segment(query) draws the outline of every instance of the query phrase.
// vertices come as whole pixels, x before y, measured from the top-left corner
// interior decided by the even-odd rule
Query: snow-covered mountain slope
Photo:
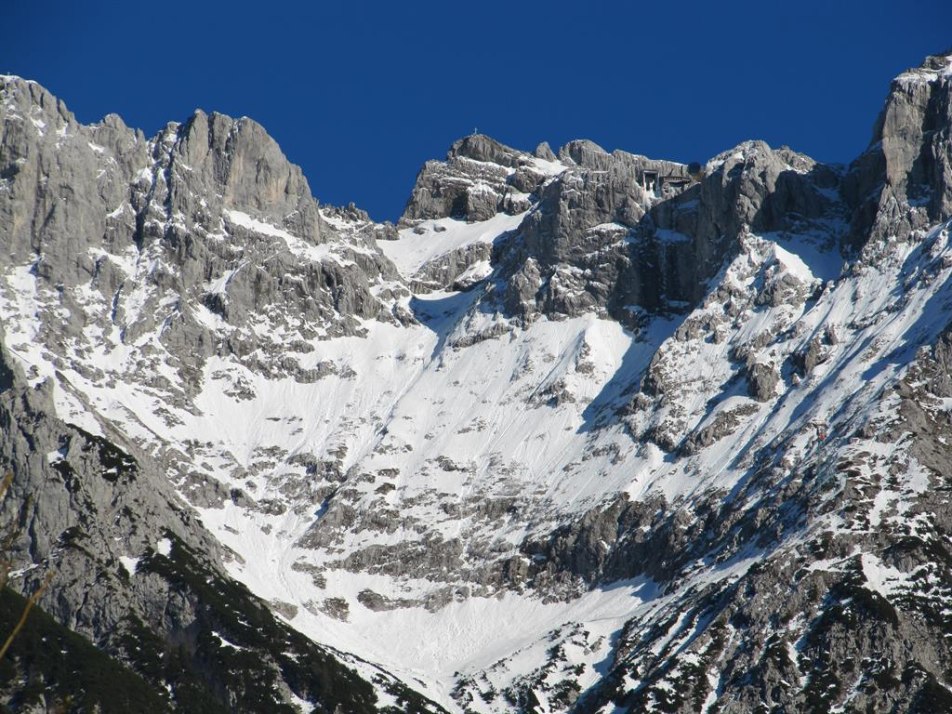
[[[951,700],[946,621],[952,562],[948,554],[948,309],[952,296],[951,58],[938,56],[895,80],[869,150],[848,168],[824,166],[788,149],[749,141],[693,169],[580,142],[527,154],[477,135],[456,142],[445,161],[426,163],[399,226],[377,225],[359,210],[318,207],[300,174],[254,122],[200,113],[148,140],[111,118],[85,128],[37,84],[3,79],[0,212],[9,248],[0,277],[0,316],[11,387],[43,394],[57,421],[136,458],[140,475],[191,521],[174,533],[210,570],[246,585],[278,617],[376,686],[377,707],[477,712],[586,711],[938,710]],[[162,597],[137,581],[162,575],[161,516],[142,522],[134,509],[117,517],[117,531],[88,548],[95,572],[123,567],[118,591],[145,620]],[[77,468],[81,452],[60,440],[57,447],[6,456],[23,488],[41,475]],[[77,622],[79,580],[52,590],[62,618],[110,649],[104,633],[123,613]],[[29,559],[53,568],[59,524],[39,509]],[[280,698],[292,706],[322,701],[278,661]],[[176,630],[153,616],[157,632]]]

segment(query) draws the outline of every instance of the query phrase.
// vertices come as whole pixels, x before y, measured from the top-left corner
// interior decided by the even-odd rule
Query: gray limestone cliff
[[[952,706],[949,600],[952,589],[948,498],[952,334],[943,311],[952,299],[948,245],[952,206],[952,56],[936,56],[894,80],[868,149],[848,167],[824,165],[790,149],[752,140],[692,166],[602,148],[587,140],[525,153],[482,135],[466,136],[421,169],[399,225],[377,224],[358,208],[320,207],[297,169],[258,123],[200,112],[148,139],[113,116],[86,127],[39,84],[0,77],[0,234],[4,243],[0,354],[0,465],[15,475],[3,522],[20,524],[13,586],[27,593],[55,571],[41,607],[147,681],[164,705],[187,711],[292,711],[302,700],[325,712],[440,711],[405,682],[362,660],[314,642],[289,626],[299,609],[345,629],[352,613],[429,616],[473,599],[534,598],[553,605],[636,583],[645,604],[607,637],[566,621],[472,674],[453,673],[453,699],[462,711],[943,711]],[[223,546],[237,531],[226,518],[215,539],[198,515],[211,512],[289,540],[282,563],[320,599],[264,602],[230,577],[249,555]],[[227,444],[169,435],[193,414],[207,385],[243,418],[265,417],[273,442]],[[377,242],[430,239],[492,220],[496,238],[457,243],[402,276]],[[470,378],[469,355],[501,366],[505,388],[497,404]],[[290,416],[261,398],[278,381],[282,401],[318,383],[335,385]],[[387,339],[413,338],[360,364],[367,336],[382,325]],[[556,349],[569,317],[587,325]],[[115,405],[124,386],[138,390],[134,409]],[[505,447],[513,422],[535,436]],[[489,404],[491,419],[451,420]],[[341,594],[329,573],[360,583]],[[514,673],[498,692],[492,678],[511,665]],[[588,664],[569,661],[572,647],[589,657]]]
[[[419,176],[401,223],[407,227],[421,220],[453,217],[469,221],[483,221],[501,212],[526,216],[509,239],[474,254],[445,256],[420,271],[424,284],[448,285],[471,264],[490,256],[503,284],[492,287],[492,298],[506,314],[532,321],[538,314],[572,316],[596,309],[633,326],[638,322],[638,311],[682,312],[703,298],[708,283],[737,249],[739,237],[746,232],[791,232],[818,229],[832,241],[839,241],[837,223],[849,215],[839,193],[842,169],[826,166],[786,148],[774,150],[762,142],[747,142],[695,168],[618,151],[609,153],[590,141],[572,141],[547,159],[517,151],[482,136],[471,136],[454,144],[445,162],[428,162]]]
[[[0,219],[5,224],[10,264],[30,263],[44,285],[59,286],[59,307],[73,316],[41,336],[57,353],[82,330],[117,331],[127,344],[160,327],[161,339],[186,387],[195,385],[204,358],[217,354],[239,354],[253,362],[255,353],[291,352],[281,371],[304,381],[313,377],[296,366],[293,345],[316,335],[330,336],[360,332],[359,320],[408,320],[392,299],[405,291],[389,262],[375,249],[375,231],[350,231],[344,239],[324,220],[299,168],[289,163],[276,144],[254,121],[198,112],[181,124],[171,124],[149,141],[113,115],[92,126],[79,125],[64,105],[35,83],[8,77],[0,81],[2,135],[0,146]],[[288,343],[276,343],[258,336],[255,327],[262,319],[287,326]],[[84,304],[77,301],[71,288],[89,286]],[[211,334],[221,320],[225,333]]]
[[[449,151],[445,161],[428,161],[418,175],[400,223],[408,226],[419,220],[452,217],[472,221],[486,220],[501,212],[513,215],[530,208],[527,197],[542,181],[544,174],[533,167],[529,155],[503,145],[487,136],[475,134],[455,142]]]
[[[888,97],[875,125],[869,148],[851,166],[844,185],[844,192],[853,211],[849,243],[854,248],[862,248],[869,240],[878,241],[930,225],[952,213],[952,142],[949,137],[952,118],[952,91],[948,82],[950,54],[929,56],[922,66],[908,70],[893,80]]]

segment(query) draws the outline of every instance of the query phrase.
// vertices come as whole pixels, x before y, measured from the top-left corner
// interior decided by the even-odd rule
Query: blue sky
[[[275,137],[291,160],[301,165],[319,201],[337,204],[353,201],[379,220],[398,218],[422,162],[444,156],[451,142],[475,128],[515,147],[530,149],[544,139],[555,147],[573,138],[590,138],[605,147],[682,161],[703,160],[746,139],[761,138],[773,145],[786,144],[826,162],[848,162],[864,148],[892,77],[926,55],[952,48],[952,3],[947,0],[858,0],[622,2],[381,2],[376,1],[124,3],[10,0],[0,27],[0,70],[37,80],[65,101],[81,121],[92,122],[113,111],[151,135],[169,120],[185,120],[196,107],[255,118]]]

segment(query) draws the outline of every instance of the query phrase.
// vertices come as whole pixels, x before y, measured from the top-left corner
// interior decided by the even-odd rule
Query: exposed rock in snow
[[[696,168],[578,142],[524,153],[475,134],[422,169],[399,227],[375,223],[357,207],[318,207],[303,177],[257,123],[199,112],[148,140],[115,117],[85,127],[38,84],[0,78],[0,228],[8,243],[0,268],[2,459],[15,473],[13,508],[31,493],[17,585],[30,588],[51,567],[59,573],[41,603],[58,619],[143,675],[165,696],[184,697],[182,674],[143,660],[135,650],[186,639],[185,661],[210,659],[221,677],[251,652],[265,679],[225,678],[224,691],[248,710],[312,704],[349,711],[566,711],[945,710],[950,702],[948,478],[952,466],[949,306],[952,302],[952,159],[949,57],[940,57],[895,79],[871,147],[847,169],[820,164],[789,149],[748,141]]]

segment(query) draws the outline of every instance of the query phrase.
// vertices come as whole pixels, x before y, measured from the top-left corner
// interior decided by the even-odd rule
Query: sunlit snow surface
[[[508,231],[516,229],[525,217],[524,213],[513,216],[501,213],[486,221],[474,223],[448,218],[421,222],[415,229],[405,229],[400,232],[401,240],[381,242],[380,246],[385,255],[390,258],[405,277],[411,277],[425,264],[435,258],[467,245],[492,242]]]
[[[833,440],[859,420],[870,402],[947,323],[951,304],[948,226],[940,226],[919,241],[891,245],[882,262],[842,277],[838,254],[813,236],[746,235],[738,255],[711,284],[747,294],[786,273],[807,287],[812,296],[800,306],[752,306],[721,339],[682,339],[675,334],[682,323],[723,309],[719,303],[703,304],[689,314],[655,318],[637,335],[594,315],[535,322],[471,344],[460,341],[502,319],[479,310],[479,291],[419,295],[403,301],[419,322],[411,327],[365,320],[364,335],[313,341],[314,351],[296,356],[302,369],[326,368],[324,376],[311,383],[266,378],[227,356],[205,361],[199,394],[186,400],[158,328],[126,342],[118,324],[110,331],[92,326],[68,350],[69,362],[56,364],[42,337],[57,321],[70,318],[45,309],[57,303],[53,292],[39,286],[33,265],[16,266],[2,276],[0,310],[5,344],[35,385],[50,379],[59,416],[95,433],[110,421],[152,454],[188,454],[189,468],[259,502],[281,502],[284,512],[250,508],[240,499],[197,505],[204,524],[237,556],[226,564],[231,573],[263,598],[296,606],[290,623],[315,639],[387,668],[452,710],[458,709],[450,694],[460,675],[501,687],[543,665],[552,638],[561,639],[583,670],[578,682],[587,687],[603,674],[612,653],[612,637],[632,616],[648,617],[666,602],[650,581],[624,582],[592,591],[571,602],[543,603],[538,597],[505,592],[456,597],[434,613],[418,605],[374,612],[356,599],[367,589],[393,599],[420,600],[446,584],[419,577],[345,571],[339,561],[362,549],[421,539],[421,533],[490,544],[509,556],[528,534],[544,534],[557,524],[624,491],[634,499],[661,493],[670,502],[731,490],[750,465],[745,459],[755,447],[782,441],[790,454],[806,455],[814,448],[811,421],[828,421]],[[365,514],[386,506],[405,520],[391,529],[340,530],[329,547],[307,547],[299,542],[326,514],[326,504],[311,489],[320,478],[304,470],[296,455],[336,464],[347,477],[348,505]],[[516,231],[522,216],[499,216],[479,225],[445,219],[426,223],[422,234],[406,231],[384,250],[406,277],[440,254]],[[781,372],[776,396],[767,403],[753,403],[744,391],[724,392],[738,368],[730,352],[768,330],[789,335],[757,356]],[[740,405],[750,406],[733,434],[688,457],[672,459],[637,435],[664,421],[682,437]],[[679,384],[678,402],[620,423],[616,415],[658,350]],[[302,260],[339,260],[327,246],[316,246],[239,211],[229,211],[227,223],[282,242]],[[810,375],[799,384],[785,365],[790,355],[833,326],[837,339]],[[886,594],[900,587],[903,579],[871,555],[863,555],[863,571],[871,586]],[[145,291],[149,256],[106,255]],[[469,506],[494,499],[511,499],[513,514],[492,520],[480,519]],[[696,579],[734,578],[754,560],[755,555],[729,568],[698,570]],[[147,296],[131,291],[120,306],[126,322],[135,323]],[[222,320],[197,303],[186,307],[209,330],[227,330]],[[76,302],[90,310],[104,310],[102,294],[85,286],[77,289]],[[151,385],[132,377],[147,347],[150,369],[164,379]],[[903,493],[881,493],[874,519],[903,500]],[[326,602],[339,597],[348,604],[345,620],[328,613]],[[227,287],[228,273],[203,286],[210,293]],[[131,574],[141,553],[130,553],[121,562]]]

